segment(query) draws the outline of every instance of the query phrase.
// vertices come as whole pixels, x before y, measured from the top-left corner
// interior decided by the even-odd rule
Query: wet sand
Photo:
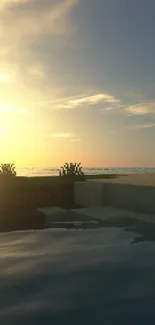
[[[66,324],[70,325],[101,324],[115,325],[124,324],[155,324],[155,316],[154,300],[155,294],[155,262],[154,258],[155,252],[155,242],[144,242],[132,245],[135,237],[131,227],[127,232],[122,228],[109,227],[92,230],[67,231],[63,229],[25,232],[17,232],[0,235],[0,246],[1,250],[0,259],[1,268],[0,275],[1,279],[0,284],[1,293],[0,302],[0,324],[11,325],[23,324],[21,325]]]

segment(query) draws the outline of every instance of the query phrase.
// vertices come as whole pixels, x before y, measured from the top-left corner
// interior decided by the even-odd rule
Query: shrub
[[[9,176],[13,177],[11,176],[15,177],[16,175],[16,173],[14,164],[1,164],[0,167],[0,176],[7,176],[11,177]]]
[[[59,172],[59,175],[64,177],[77,178],[84,179],[84,172],[83,174],[81,163],[68,163],[70,164],[66,163],[65,163],[63,167],[62,166]]]

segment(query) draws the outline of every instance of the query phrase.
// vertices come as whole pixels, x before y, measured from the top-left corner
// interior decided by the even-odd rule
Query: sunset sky
[[[81,162],[83,166],[155,166],[155,0],[150,0],[0,0],[0,146],[0,162],[8,162],[13,163],[18,167],[32,166],[40,167],[59,166],[68,161]]]

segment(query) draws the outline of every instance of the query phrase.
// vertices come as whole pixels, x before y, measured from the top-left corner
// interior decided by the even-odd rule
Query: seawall
[[[132,210],[134,211],[146,213],[155,214],[155,174],[145,174],[141,175],[134,174],[132,175],[119,176],[108,180],[89,180],[85,182],[79,182],[75,183],[74,190],[74,199],[75,203],[85,206],[111,206],[119,208]]]

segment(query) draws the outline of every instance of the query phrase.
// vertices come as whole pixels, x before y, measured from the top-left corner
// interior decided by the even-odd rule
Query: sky
[[[18,167],[43,167],[60,166],[66,162],[81,162],[83,166],[98,166],[127,167],[136,166],[155,167],[155,148],[154,144],[155,134],[155,41],[154,33],[155,27],[155,0],[25,0],[0,0],[0,146],[0,163],[8,162],[13,163]]]

